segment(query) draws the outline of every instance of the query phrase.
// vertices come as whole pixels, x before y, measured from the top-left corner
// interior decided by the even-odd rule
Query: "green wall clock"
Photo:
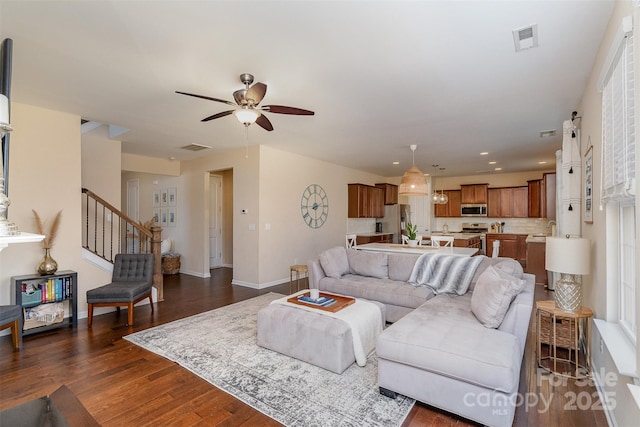
[[[301,198],[301,214],[304,221],[310,228],[319,228],[323,225],[327,218],[329,209],[328,198],[323,188],[319,185],[315,184],[310,184],[304,191]]]

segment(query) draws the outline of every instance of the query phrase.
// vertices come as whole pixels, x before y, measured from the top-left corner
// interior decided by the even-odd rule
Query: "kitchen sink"
[[[534,237],[547,237],[548,235],[544,233],[536,233],[531,235]]]

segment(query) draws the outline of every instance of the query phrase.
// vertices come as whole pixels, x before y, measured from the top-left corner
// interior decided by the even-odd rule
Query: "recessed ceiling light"
[[[495,161],[491,161],[488,163],[492,165],[498,163]]]
[[[500,171],[503,169],[501,167],[497,167],[493,170]]]
[[[538,164],[545,164],[548,162],[544,161],[539,161]]]
[[[481,152],[480,155],[484,155],[482,156],[487,155],[490,153],[486,152]]]
[[[399,161],[395,161],[394,160],[393,165],[398,165],[401,163]]]

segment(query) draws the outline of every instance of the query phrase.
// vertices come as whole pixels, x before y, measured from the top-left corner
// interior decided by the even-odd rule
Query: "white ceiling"
[[[435,162],[446,168],[446,176],[469,175],[501,166],[505,172],[554,168],[555,152],[561,145],[562,124],[578,106],[613,6],[613,1],[418,1],[411,2],[317,1],[137,1],[0,1],[0,6],[0,37],[13,39],[12,101],[69,112],[87,119],[131,129],[119,137],[125,152],[165,158],[187,159],[245,146],[244,128],[232,115],[202,124],[201,118],[230,109],[225,104],[174,94],[178,90],[231,100],[233,91],[242,88],[238,75],[247,71],[269,86],[262,104],[278,104],[313,110],[316,116],[267,115],[275,129],[270,133],[253,124],[248,130],[249,145],[261,144],[386,176],[399,176],[411,163],[410,144],[417,144],[416,166],[430,173]],[[512,30],[537,23],[540,47],[515,53]],[[178,148],[193,143],[210,145],[214,148],[194,153]],[[557,137],[540,139],[539,131],[557,129]]]

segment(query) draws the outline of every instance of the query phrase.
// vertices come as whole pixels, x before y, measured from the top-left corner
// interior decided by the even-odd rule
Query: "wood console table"
[[[537,326],[537,365],[551,373],[578,379],[590,377],[591,368],[590,360],[591,319],[594,314],[590,308],[582,307],[574,312],[565,311],[556,307],[554,300],[536,302]],[[542,343],[549,344],[549,353],[546,357],[542,355]],[[566,358],[558,356],[558,347],[563,348],[562,352],[569,354]],[[583,364],[580,363],[581,345],[584,349]],[[562,368],[571,368],[560,371],[558,365]]]

